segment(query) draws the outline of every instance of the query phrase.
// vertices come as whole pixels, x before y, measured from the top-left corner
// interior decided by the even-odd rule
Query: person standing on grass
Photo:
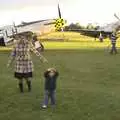
[[[43,52],[44,51],[44,47],[40,41],[38,40],[36,35],[34,35],[33,38],[32,42],[38,52]]]
[[[43,108],[45,109],[46,107],[47,109],[49,97],[51,100],[51,104],[53,107],[56,103],[55,97],[56,87],[56,81],[59,74],[57,70],[54,68],[50,68],[48,69],[44,72],[45,82],[45,90],[44,101],[42,107]]]
[[[30,41],[31,38],[29,37],[29,33],[25,32],[27,33],[23,33],[19,34],[17,38],[19,38],[19,41],[18,39],[12,51],[10,58],[8,62],[7,67],[9,67],[13,61],[14,59],[15,61],[15,75],[14,73],[15,79],[16,77],[19,81],[19,86],[20,92],[24,92],[23,89],[23,79],[25,79],[28,87],[28,90],[30,93],[31,89],[31,80],[33,76],[33,65],[30,53],[32,50],[38,57],[39,55],[40,59],[42,59],[43,62],[47,62],[46,58],[43,57],[34,47]]]
[[[103,37],[102,33],[100,33],[99,38],[100,42],[103,42]]]
[[[117,36],[116,38],[116,34],[117,33],[113,32],[110,37],[111,42],[112,46],[110,53],[111,54],[115,53],[116,55],[117,53],[116,44]]]

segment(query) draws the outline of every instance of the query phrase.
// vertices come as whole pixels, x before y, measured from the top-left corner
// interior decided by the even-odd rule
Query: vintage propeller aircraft
[[[56,19],[49,19],[36,21],[28,22],[22,22],[21,24],[16,26],[14,22],[13,25],[10,25],[3,27],[0,28],[0,46],[6,46],[10,44],[14,40],[13,36],[19,34],[23,33],[24,34],[25,32],[29,32],[42,34],[46,32],[47,33],[53,30],[59,29],[64,25],[63,21],[64,22],[62,18],[61,17],[61,13],[60,8],[58,3],[58,18]]]
[[[40,34],[44,34],[42,33],[45,32],[43,33],[48,32],[52,30],[55,23],[55,19],[46,19],[48,20],[43,20],[28,22],[22,22],[22,24],[16,26],[14,22],[13,25],[11,25],[5,26],[0,28],[0,46],[5,46],[10,44],[13,40],[13,36],[15,35],[29,31],[38,34],[36,33]]]

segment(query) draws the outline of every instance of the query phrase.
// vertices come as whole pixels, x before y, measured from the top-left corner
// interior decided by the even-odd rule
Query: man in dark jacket
[[[43,108],[47,108],[48,102],[50,97],[51,101],[51,105],[55,105],[55,97],[56,83],[57,78],[59,74],[56,70],[55,68],[49,68],[45,73],[44,71],[45,83],[45,94],[44,101],[42,107]]]

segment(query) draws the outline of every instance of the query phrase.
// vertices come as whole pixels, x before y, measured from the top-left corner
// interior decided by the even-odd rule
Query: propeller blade
[[[115,12],[114,16],[120,21],[120,19],[116,14]]]

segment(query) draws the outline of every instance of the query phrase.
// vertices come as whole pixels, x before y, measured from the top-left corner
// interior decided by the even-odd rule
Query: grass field
[[[35,69],[33,83],[33,89],[31,93],[28,93],[26,88],[24,94],[20,94],[17,85],[17,81],[13,77],[13,72],[11,68],[9,69],[6,68],[6,63],[8,58],[9,52],[0,52],[0,68],[1,66],[0,73],[1,73],[0,78],[0,120],[120,120],[120,73],[119,75],[120,67],[120,58],[119,54],[114,56],[109,55],[108,53],[104,53],[104,50],[94,50],[85,49],[83,50],[52,50],[46,51],[44,54],[47,58],[49,62],[48,64],[41,64],[39,60],[35,55],[33,58]],[[46,110],[39,109],[43,99],[43,88],[44,84],[43,75],[43,71],[47,68],[52,66],[57,68],[60,72],[60,76],[58,80],[57,95],[57,105],[54,109],[50,107]]]
[[[49,62],[48,64],[42,64],[38,58],[33,55],[33,60],[35,68],[34,75],[33,84],[33,88],[31,93],[27,92],[26,85],[25,88],[25,93],[20,95],[17,85],[17,80],[13,76],[13,66],[7,70],[6,65],[11,48],[1,47],[0,50],[0,68],[1,66],[0,73],[0,120],[120,120],[120,73],[119,75],[120,67],[120,55],[109,55],[108,50],[104,49],[109,45],[109,41],[106,39],[104,43],[100,43],[97,39],[95,42],[93,38],[83,36],[78,33],[65,33],[64,36],[65,40],[68,39],[68,41],[62,42],[43,42],[46,49],[44,53]],[[57,86],[57,104],[55,108],[50,108],[50,105],[48,109],[44,110],[41,109],[40,106],[43,100],[44,86],[43,72],[49,67],[53,67],[57,68],[60,73]],[[64,34],[58,33],[51,34],[41,37],[48,38],[53,38],[55,37],[62,38]],[[118,47],[120,43],[118,39]],[[48,50],[50,49],[56,49],[54,50]],[[120,50],[117,51],[120,52]]]
[[[96,42],[94,38],[81,35],[80,33],[68,32],[54,32],[56,33],[52,33],[45,35],[44,35],[38,38],[40,39],[40,40],[43,44],[46,50],[53,49],[97,49],[95,48],[99,49],[97,48],[101,49],[105,49],[109,46],[110,48],[110,44],[111,44],[109,39],[104,39],[104,42],[102,43],[99,42],[99,39],[96,39]],[[10,49],[11,51],[11,47],[2,47],[1,46],[0,51],[5,50],[9,51]],[[117,42],[117,47],[120,47],[120,39],[118,39]],[[55,39],[55,41],[51,41],[53,39]],[[62,39],[64,41],[62,41],[58,39]],[[51,39],[51,40],[47,40],[47,39]]]

